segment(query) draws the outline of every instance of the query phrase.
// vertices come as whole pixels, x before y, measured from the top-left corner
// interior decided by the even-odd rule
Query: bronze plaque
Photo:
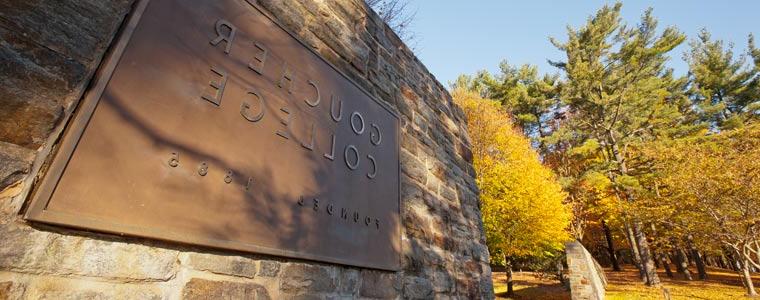
[[[87,93],[65,135],[44,179],[35,190],[26,218],[36,221],[107,232],[253,252],[389,270],[400,269],[399,172],[399,117],[283,28],[254,3],[243,0],[154,0],[138,2]]]

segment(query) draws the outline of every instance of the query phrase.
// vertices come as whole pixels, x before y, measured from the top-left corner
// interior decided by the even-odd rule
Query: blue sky
[[[411,9],[418,11],[412,29],[418,37],[416,43],[416,54],[441,83],[446,84],[462,73],[472,74],[481,68],[497,73],[500,60],[506,59],[512,64],[528,63],[538,65],[540,71],[553,73],[558,71],[547,63],[547,59],[558,60],[565,57],[549,43],[548,37],[552,36],[562,41],[566,40],[566,25],[578,27],[601,6],[611,1],[548,1],[544,0],[512,1],[483,0],[477,1],[409,0]],[[687,35],[689,39],[695,38],[700,28],[704,27],[711,31],[713,38],[735,42],[735,52],[746,51],[747,35],[752,31],[756,37],[756,44],[760,43],[760,1],[705,1],[688,1],[684,0],[652,1],[623,1],[622,15],[625,21],[631,25],[636,24],[646,8],[652,7],[661,27],[674,25]],[[672,51],[670,64],[678,74],[685,74],[688,69],[681,56],[688,49],[687,42]]]

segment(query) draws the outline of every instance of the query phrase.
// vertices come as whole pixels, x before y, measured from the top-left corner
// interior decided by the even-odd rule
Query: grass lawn
[[[739,276],[735,272],[714,268],[708,268],[708,280],[704,281],[699,280],[687,281],[679,274],[675,273],[675,278],[668,278],[663,271],[658,273],[663,283],[661,287],[650,288],[645,286],[638,278],[638,273],[633,266],[625,266],[622,272],[613,272],[609,269],[605,269],[607,278],[609,282],[606,293],[606,299],[618,300],[623,299],[663,299],[663,288],[668,290],[672,299],[738,299],[747,298]],[[537,278],[533,272],[515,272],[513,277],[515,293],[514,297],[506,298],[506,274],[502,272],[494,272],[493,276],[496,299],[536,299],[561,300],[570,299],[570,294],[559,282],[555,281]],[[760,291],[760,276],[754,276],[756,288]],[[693,275],[696,279],[696,270],[693,270]]]
[[[657,273],[663,283],[661,288],[650,288],[642,284],[638,277],[638,270],[628,265],[622,272],[612,272],[606,268],[606,273],[609,283],[606,294],[608,299],[664,299],[662,288],[669,289],[671,299],[738,299],[745,298],[745,291],[738,274],[732,271],[714,268],[708,268],[708,279],[704,281],[699,280],[687,281],[679,274],[675,273],[673,278],[668,278],[663,271]],[[753,276],[756,288],[760,281],[760,276]],[[696,278],[696,270],[692,270],[693,277]]]
[[[493,277],[496,299],[535,299],[558,300],[570,300],[570,293],[565,290],[564,286],[557,281],[552,280],[540,279],[532,272],[513,272],[513,286],[515,293],[514,297],[507,298],[505,295],[507,290],[506,281],[506,273],[502,272],[494,272]]]

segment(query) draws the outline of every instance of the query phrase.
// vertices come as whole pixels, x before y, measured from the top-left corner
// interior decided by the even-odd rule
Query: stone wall
[[[67,299],[72,298],[100,299],[121,298],[153,299],[326,298],[493,298],[488,252],[485,244],[467,134],[462,110],[453,104],[451,97],[387,25],[360,0],[263,0],[259,3],[309,45],[366,89],[388,103],[400,113],[402,132],[401,146],[402,272],[388,272],[197,247],[73,230],[26,222],[21,218],[29,193],[35,182],[44,172],[47,161],[103,56],[133,4],[131,0],[100,0],[54,1],[31,0],[27,1],[0,1],[0,242],[0,299],[31,298]]]
[[[565,249],[568,267],[568,276],[571,293],[571,299],[576,300],[599,300],[605,298],[605,289],[607,284],[606,277],[602,268],[581,243],[577,241],[567,242]]]

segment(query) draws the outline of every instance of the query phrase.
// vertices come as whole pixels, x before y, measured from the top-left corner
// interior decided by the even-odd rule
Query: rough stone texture
[[[45,1],[34,0],[30,1],[0,1],[0,108],[0,141],[36,150],[47,138],[53,128],[61,118],[65,109],[72,103],[86,82],[86,77],[94,68],[128,9],[131,1],[127,0]]]
[[[338,273],[338,291],[340,295],[351,296],[357,296],[360,282],[360,272],[355,269],[347,269]]]
[[[359,296],[373,298],[385,298],[385,299],[397,297],[400,293],[401,286],[400,277],[396,274],[385,272],[365,270],[361,273],[362,284],[359,292]]]
[[[12,279],[10,289],[5,289],[9,286],[4,283],[0,283],[0,299],[144,299],[156,300],[162,298],[162,292],[160,288],[152,284],[134,283],[127,284],[98,281],[91,281],[57,276],[29,275],[8,276],[7,274],[0,273],[0,280]],[[2,294],[7,291],[11,292],[8,294]]]
[[[158,300],[162,298],[160,294],[156,291],[146,290],[133,290],[129,289],[118,291],[110,289],[107,287],[96,287],[92,289],[73,289],[69,286],[59,286],[52,288],[47,286],[41,290],[31,290],[26,292],[23,297],[26,299],[65,300],[78,300],[82,299],[93,300],[124,299]]]
[[[256,263],[254,260],[238,256],[232,256],[216,255],[200,253],[187,253],[182,261],[183,264],[197,270],[208,271],[213,273],[252,278],[256,275]]]
[[[25,223],[20,216],[28,193],[59,136],[124,18],[133,4],[132,0],[32,1],[0,1],[0,241],[0,298],[65,299],[166,299],[189,298],[218,299],[350,299],[354,298],[465,299],[493,298],[489,257],[483,232],[469,140],[462,110],[455,105],[447,92],[385,23],[360,0],[259,0],[260,5],[311,47],[366,90],[398,112],[401,124],[400,153],[401,175],[402,271],[391,272],[187,247],[180,245],[77,231]]]
[[[36,230],[26,227],[15,228],[10,224],[0,228],[0,260],[0,270],[9,270],[26,273],[41,273],[63,275],[92,276],[113,279],[124,279],[146,281],[162,281],[173,277],[177,267],[177,251],[122,242],[105,241],[76,236],[67,236]]]
[[[13,144],[2,142],[0,142],[0,190],[1,190],[22,179],[28,174],[36,152],[32,150]]]
[[[279,273],[280,269],[280,265],[278,262],[268,261],[261,261],[257,273],[258,276],[269,277],[276,277]]]
[[[605,289],[607,285],[607,281],[602,268],[580,242],[572,241],[565,244],[568,269],[568,276],[571,292],[571,298],[574,300],[588,299],[595,300],[605,298]]]
[[[6,282],[0,282],[0,300],[6,300],[15,299],[20,297],[21,293],[19,293],[16,286],[14,282],[8,281],[4,281]]]
[[[184,287],[182,293],[182,298],[187,300],[224,299],[239,299],[266,300],[270,299],[269,292],[262,286],[255,283],[248,283],[225,281],[215,281],[193,278]]]
[[[331,293],[337,291],[337,281],[332,271],[326,267],[318,265],[312,265],[298,263],[294,264],[286,264],[282,270],[280,290],[285,294],[300,295],[311,293]]]
[[[427,299],[432,298],[433,294],[433,287],[431,283],[427,279],[418,277],[406,277],[404,284],[404,294],[405,298],[412,299]]]

